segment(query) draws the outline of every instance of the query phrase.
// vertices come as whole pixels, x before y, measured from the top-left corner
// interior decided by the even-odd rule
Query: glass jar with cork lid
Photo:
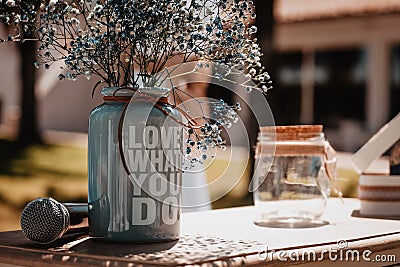
[[[325,224],[320,219],[324,212],[327,200],[330,194],[330,185],[334,180],[336,157],[336,153],[325,138],[322,125],[296,125],[294,126],[269,126],[260,128],[255,157],[255,169],[253,185],[254,193],[254,202],[259,215],[254,224],[270,227],[310,227]]]

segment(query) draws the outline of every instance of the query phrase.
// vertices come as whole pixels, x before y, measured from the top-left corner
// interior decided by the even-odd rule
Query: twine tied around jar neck
[[[142,92],[138,88],[130,87],[120,87],[114,91],[112,96],[104,96],[103,99],[105,101],[109,101],[124,102],[125,104],[119,120],[118,129],[118,140],[120,157],[124,168],[127,174],[130,175],[131,173],[126,160],[125,155],[123,151],[122,134],[123,124],[127,109],[132,99],[135,101],[143,101],[148,103],[152,103],[153,105],[167,116],[171,118],[176,122],[186,128],[197,129],[201,127],[197,123],[186,111],[179,107],[175,105],[168,102],[168,97],[164,96],[160,97],[155,96]],[[168,106],[178,111],[186,118],[188,122],[186,123],[171,115],[163,106]],[[119,96],[116,94],[122,90],[131,90],[135,94],[128,96]]]
[[[142,101],[155,104],[153,105],[165,114],[165,115],[169,116],[169,112],[164,109],[162,105],[167,105],[179,111],[188,121],[188,123],[185,123],[172,116],[171,117],[172,119],[186,128],[197,128],[199,127],[197,123],[186,111],[179,107],[175,105],[168,102],[168,97],[164,96],[160,97],[154,96],[143,92],[133,87],[120,87],[114,91],[112,96],[104,96],[102,100],[108,101],[125,102],[126,104],[123,111],[123,118],[124,116],[128,105],[132,98],[135,100]],[[133,91],[136,95],[126,96],[118,96],[117,93],[122,90],[129,90]]]

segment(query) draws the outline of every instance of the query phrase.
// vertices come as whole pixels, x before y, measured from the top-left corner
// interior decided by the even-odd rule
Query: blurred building
[[[268,96],[277,124],[314,123],[321,123],[325,125],[327,135],[336,148],[353,152],[374,132],[392,117],[400,111],[400,29],[400,0],[275,0],[275,12],[274,48],[278,53],[273,66],[267,68],[271,71],[274,84],[274,88]],[[76,82],[58,82],[57,77],[58,67],[39,73],[37,83],[40,129],[52,130],[86,132],[88,117],[91,109],[102,101],[98,93],[95,99],[91,99],[91,91],[95,82],[83,79]],[[11,130],[19,117],[19,76],[18,55],[12,44],[2,44],[0,51],[0,81],[1,123]],[[259,29],[262,35],[263,28],[260,24]]]
[[[40,129],[45,130],[49,130],[79,132],[87,132],[88,124],[88,119],[90,111],[102,101],[98,91],[93,100],[91,96],[92,90],[96,82],[95,80],[88,80],[81,78],[74,82],[70,81],[64,81],[60,82],[58,78],[60,71],[59,66],[54,65],[48,70],[44,70],[40,69],[37,74],[35,86],[37,100],[38,104],[39,124]],[[1,135],[11,135],[15,132],[20,115],[19,101],[21,92],[20,88],[21,84],[19,75],[20,71],[19,60],[19,54],[14,44],[10,43],[0,45],[0,95]],[[0,35],[5,36],[5,29],[0,26]]]
[[[274,48],[278,53],[273,72],[275,88],[271,93],[270,102],[278,124],[305,123],[321,123],[325,125],[327,135],[335,146],[341,150],[354,151],[386,122],[400,111],[400,1],[394,0],[284,0],[275,0],[274,10],[276,23],[274,33]]]

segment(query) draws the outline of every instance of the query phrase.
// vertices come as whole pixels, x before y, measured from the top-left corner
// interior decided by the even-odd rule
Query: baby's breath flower
[[[50,0],[49,2],[49,6],[52,7],[56,5],[57,4],[57,0]]]
[[[265,93],[271,88],[270,78],[261,63],[262,52],[254,36],[258,27],[248,25],[248,19],[256,17],[252,1],[244,0],[126,0],[122,1],[112,0],[103,1],[87,0],[39,0],[35,1],[13,0],[2,0],[0,4],[0,22],[11,26],[14,30],[10,35],[0,38],[0,42],[11,41],[24,41],[25,36],[33,36],[39,40],[38,61],[34,63],[35,67],[43,66],[48,69],[55,62],[60,61],[64,62],[59,79],[76,80],[78,76],[84,76],[87,80],[96,75],[109,86],[131,85],[137,87],[141,84],[152,86],[156,85],[159,77],[154,76],[164,70],[169,60],[178,56],[186,62],[195,58],[203,61],[196,65],[195,70],[210,67],[210,62],[223,64],[235,72],[244,72],[247,79],[253,81],[257,86],[244,84],[244,90],[250,92],[255,89]],[[191,163],[204,161],[207,157],[205,150],[214,147],[224,148],[225,142],[222,137],[221,127],[231,127],[238,119],[236,112],[240,110],[240,105],[229,106],[223,101],[209,103],[212,113],[211,120],[206,120],[199,130],[188,129],[189,140],[186,151],[191,158]],[[221,81],[230,77],[232,71],[220,72],[214,72],[214,78]]]
[[[10,7],[14,7],[15,5],[15,1],[13,0],[7,0],[6,3],[7,6]]]

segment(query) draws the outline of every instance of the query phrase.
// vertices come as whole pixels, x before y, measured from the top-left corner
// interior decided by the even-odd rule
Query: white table
[[[257,215],[255,207],[244,207],[216,210],[191,214],[185,214],[182,218],[182,232],[191,235],[197,234],[221,237],[232,240],[253,240],[259,242],[270,251],[276,251],[272,256],[276,256],[273,263],[279,265],[295,265],[301,263],[300,261],[293,261],[287,258],[281,262],[278,256],[289,256],[289,252],[302,254],[297,248],[312,249],[319,254],[324,250],[332,250],[332,259],[334,259],[334,250],[347,244],[346,250],[357,249],[360,254],[360,262],[345,261],[346,254],[343,261],[339,263],[339,251],[337,261],[330,260],[328,255],[324,255],[324,266],[337,265],[343,266],[346,262],[347,265],[361,266],[362,261],[364,265],[373,266],[389,265],[396,263],[400,265],[400,220],[365,218],[351,216],[353,212],[359,210],[360,204],[358,199],[344,199],[344,204],[339,198],[333,198],[328,201],[326,212],[322,218],[330,223],[321,227],[301,229],[288,229],[257,227],[253,222]],[[367,250],[374,252],[370,257],[371,262],[363,261],[361,253]],[[376,255],[382,259],[386,257],[386,263],[376,262]],[[258,262],[259,258],[264,259],[266,255],[262,254],[251,260]],[[308,262],[318,267],[322,262]],[[278,251],[284,251],[279,255]]]
[[[172,266],[180,265],[203,266],[237,266],[241,265],[258,266],[289,266],[293,265],[308,266],[381,266],[400,266],[400,220],[377,219],[352,217],[352,212],[359,209],[359,201],[355,199],[345,199],[343,206],[339,199],[330,199],[323,219],[327,220],[329,224],[321,227],[302,229],[280,229],[255,226],[253,221],[256,217],[255,207],[243,207],[181,214],[181,239],[176,242],[145,244],[123,244],[95,242],[89,239],[65,250],[56,249],[72,240],[61,240],[57,243],[45,246],[35,244],[25,239],[20,231],[4,232],[0,234],[0,266],[12,266],[16,265],[35,266]]]

